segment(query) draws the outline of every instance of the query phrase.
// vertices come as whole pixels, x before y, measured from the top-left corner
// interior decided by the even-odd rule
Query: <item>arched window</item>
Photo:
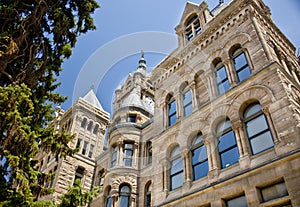
[[[119,202],[119,207],[129,207],[130,201],[130,197],[131,191],[130,187],[126,184],[125,184],[121,186],[120,187],[119,193],[120,197]]]
[[[117,161],[118,147],[119,146],[116,146],[112,148],[111,163],[111,167],[114,167],[116,165]]]
[[[184,180],[183,167],[183,161],[181,156],[180,155],[180,148],[181,147],[177,146],[171,152],[170,156],[171,166],[169,174],[170,174],[170,190],[173,190],[178,188],[182,186]]]
[[[90,131],[91,131],[93,126],[93,122],[91,121],[90,121],[87,127],[87,130]]]
[[[222,62],[218,62],[215,66],[215,70],[216,82],[219,96],[220,95],[224,93],[230,89],[230,85],[227,74],[226,69]]]
[[[241,48],[237,48],[232,54],[232,59],[236,73],[238,80],[238,82],[240,82],[248,78],[250,75],[251,74],[249,65],[245,54]]]
[[[86,127],[87,119],[85,117],[81,123],[81,127],[84,128]]]
[[[194,14],[196,15],[194,15],[188,19],[188,20],[185,25],[186,25],[185,33],[186,37],[186,38],[189,42],[191,40],[197,35],[201,32],[201,28],[200,23],[198,16],[198,15]]]
[[[145,207],[151,207],[151,189],[152,191],[151,187],[152,189],[151,184],[151,182],[150,182],[148,183],[147,184],[145,190]]]
[[[97,134],[98,132],[99,126],[100,125],[96,124],[93,131],[93,134]]]
[[[207,152],[205,144],[204,146],[203,137],[201,133],[194,138],[191,152],[192,158],[193,179],[194,180],[195,180],[199,179],[207,175],[208,171],[208,159]]]
[[[192,112],[192,94],[188,87],[186,87],[186,88],[183,92],[183,115],[184,117],[190,115]]]
[[[112,207],[113,206],[112,203],[111,191],[111,187],[109,185],[106,195],[106,205],[104,206],[108,207]]]
[[[171,126],[176,123],[176,100],[172,98],[171,98],[168,104],[168,126]]]
[[[220,155],[221,168],[225,168],[233,164],[238,162],[239,158],[239,154],[238,150],[235,136],[234,132],[231,127],[231,124],[229,118],[225,120],[220,122],[217,126],[216,133],[217,133],[217,137],[219,142],[218,147],[219,157]]]
[[[255,103],[250,105],[245,109],[244,114],[244,124],[247,137],[248,137],[252,154],[256,154],[261,152],[274,146],[273,139],[266,118],[261,109],[261,107],[259,103]]]

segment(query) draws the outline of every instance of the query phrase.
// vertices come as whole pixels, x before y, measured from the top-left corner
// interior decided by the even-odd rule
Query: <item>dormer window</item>
[[[194,15],[187,21],[186,25],[185,34],[188,41],[192,40],[193,38],[201,32],[201,28],[200,23],[198,16],[199,15]]]

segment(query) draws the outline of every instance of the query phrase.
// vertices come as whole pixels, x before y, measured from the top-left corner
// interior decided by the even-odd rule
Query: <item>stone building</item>
[[[52,155],[45,155],[45,153],[40,154],[42,161],[39,168],[42,172],[49,173],[55,172],[55,177],[45,186],[54,188],[55,193],[45,198],[58,200],[60,196],[68,191],[69,186],[72,186],[76,178],[80,179],[83,186],[86,190],[91,190],[93,184],[95,165],[95,157],[96,157],[103,153],[105,133],[108,125],[110,116],[109,113],[105,112],[99,102],[93,90],[90,90],[83,98],[79,98],[73,105],[72,107],[65,112],[58,107],[56,110],[56,118],[53,123],[55,128],[59,131],[63,130],[75,135],[74,141],[68,144],[72,148],[79,148],[79,151],[72,157],[68,156],[64,159],[57,159]]]
[[[147,73],[145,57],[143,53],[135,71],[116,89],[113,114],[108,130],[107,148],[103,151],[95,146],[99,151],[93,154],[95,162],[82,152],[60,164],[57,168],[64,178],[57,176],[55,181],[61,190],[65,183],[71,184],[76,176],[77,169],[81,169],[82,181],[87,189],[93,184],[102,186],[99,196],[91,203],[90,207],[148,207],[152,206],[193,207],[243,207],[300,206],[300,70],[295,52],[295,48],[276,26],[272,20],[270,10],[261,0],[233,0],[228,3],[221,1],[217,7],[210,11],[206,2],[198,4],[187,2],[179,24],[175,28],[178,39],[178,47],[153,69],[151,73]],[[87,140],[92,140],[94,135],[81,127],[86,115],[86,123],[98,123],[101,129],[98,146],[103,147],[104,128],[108,123],[108,115],[100,108],[95,115],[91,105],[82,106],[80,101],[63,115],[61,120],[74,120],[71,131],[78,133],[72,147]],[[92,146],[89,141],[86,146]],[[65,169],[71,169],[69,174]]]

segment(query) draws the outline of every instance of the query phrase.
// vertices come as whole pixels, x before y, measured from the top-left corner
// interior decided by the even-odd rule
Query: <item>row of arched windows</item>
[[[95,127],[93,121],[89,121],[87,124],[87,118],[83,118],[82,122],[81,123],[81,127],[85,129],[85,127],[88,131],[92,131],[93,129],[93,134],[97,134],[99,129],[99,124],[96,124]]]
[[[212,146],[210,142],[205,142],[203,135],[200,131],[192,140],[189,156],[190,164],[185,167],[190,167],[192,171],[192,179],[197,180],[208,175],[210,161],[208,158],[210,152],[211,157],[216,156],[219,161],[219,168],[223,169],[233,165],[239,161],[240,155],[240,151],[247,151],[244,149],[238,149],[242,147],[237,144],[236,133],[232,128],[230,119],[226,118],[220,121],[219,121],[215,128],[214,133],[216,137],[216,143]],[[248,139],[248,146],[252,155],[257,154],[273,147],[274,143],[268,121],[258,102],[254,102],[247,107],[243,112],[243,121],[245,137]],[[169,190],[173,190],[181,187],[184,181],[184,162],[180,152],[180,147],[177,145],[171,149],[169,156],[170,166],[169,171]],[[210,145],[210,151],[207,151],[207,145]],[[215,151],[217,154],[214,155]]]
[[[213,62],[214,70],[214,75],[215,89],[211,89],[216,96],[223,94],[236,84],[247,79],[251,75],[251,71],[248,60],[246,54],[241,47],[238,45],[234,46],[230,53],[231,64],[224,65],[220,58],[216,58]],[[167,126],[171,126],[176,123],[177,119],[179,115],[184,117],[190,115],[193,110],[193,96],[196,96],[196,93],[203,92],[201,91],[193,92],[189,85],[185,84],[180,91],[181,95],[181,99],[177,100],[172,95],[168,95],[166,99],[167,105]],[[180,115],[179,112],[178,106],[180,106]],[[180,101],[180,104],[176,103],[176,101]],[[230,66],[234,67],[233,71]]]

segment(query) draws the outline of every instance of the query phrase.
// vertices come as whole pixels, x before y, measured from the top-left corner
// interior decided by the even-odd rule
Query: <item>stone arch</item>
[[[137,192],[137,179],[135,177],[131,176],[118,176],[114,178],[112,182],[112,190],[116,192],[120,191],[119,190],[120,185],[125,184],[126,184],[130,185],[131,189],[131,192],[134,194],[138,193]]]
[[[261,105],[263,107],[270,105],[271,103],[275,101],[275,98],[273,92],[267,87],[263,85],[253,85],[255,86],[251,86],[243,90],[235,96],[232,100],[230,104],[233,112],[234,111],[239,112],[247,103],[253,101],[253,100],[257,100]]]
[[[247,43],[251,42],[252,39],[251,38],[249,34],[245,33],[240,33],[235,35],[234,35],[229,38],[222,46],[221,44],[220,50],[222,47],[224,51],[228,51],[229,52],[231,47],[235,45],[239,45],[243,48]]]
[[[206,120],[209,122],[209,126],[210,132],[213,132],[215,128],[219,121],[225,118],[226,117],[230,119],[230,120],[234,120],[237,113],[234,113],[234,112],[231,107],[230,104],[221,104],[219,105],[214,107],[213,105],[210,113],[209,113],[205,119]]]

